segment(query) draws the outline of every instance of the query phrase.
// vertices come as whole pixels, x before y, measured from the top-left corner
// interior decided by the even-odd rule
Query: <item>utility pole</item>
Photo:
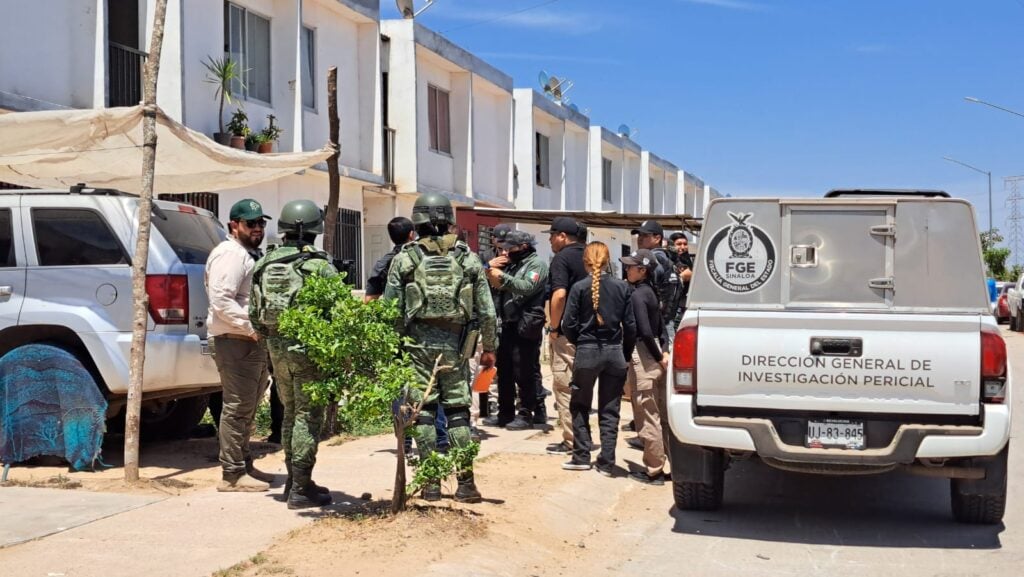
[[[134,302],[132,343],[130,355],[130,375],[127,399],[124,456],[124,473],[126,482],[136,482],[139,478],[139,450],[141,402],[149,301],[146,289],[146,276],[148,260],[157,141],[156,128],[156,95],[167,0],[156,0],[153,30],[144,75],[143,112],[143,143],[142,188],[138,204],[138,231],[132,267],[132,281]]]
[[[1008,239],[1008,245],[1011,250],[1013,258],[1013,262],[1015,266],[1020,264],[1020,258],[1021,244],[1024,239],[1022,236],[1022,221],[1024,221],[1024,216],[1021,212],[1020,205],[1021,200],[1024,199],[1021,189],[1024,182],[1024,176],[1013,176],[1004,178],[1004,189],[1009,189],[1009,194],[1007,198],[1007,203],[1010,207]]]

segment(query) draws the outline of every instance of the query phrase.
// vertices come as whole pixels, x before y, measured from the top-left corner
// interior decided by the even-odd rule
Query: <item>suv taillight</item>
[[[698,326],[686,326],[677,332],[673,345],[674,391],[679,394],[694,394],[697,390],[697,344]]]
[[[188,277],[184,275],[147,275],[146,280],[146,289],[149,299],[149,312],[156,324],[186,324],[188,317]]]
[[[1005,399],[1007,357],[1005,341],[998,332],[989,330],[981,330],[981,372],[982,402],[989,403],[1003,403]]]

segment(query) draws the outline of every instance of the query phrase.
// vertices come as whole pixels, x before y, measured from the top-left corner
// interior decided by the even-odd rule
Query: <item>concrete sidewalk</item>
[[[115,508],[91,521],[79,518],[80,526],[72,526],[73,515],[57,525],[68,530],[0,550],[0,564],[5,575],[30,577],[107,577],[144,575],[148,577],[206,577],[218,569],[227,568],[268,548],[281,536],[322,516],[321,510],[289,511],[279,499],[280,488],[261,494],[218,493],[212,488],[163,499],[125,495],[71,493],[73,497],[107,504],[121,502],[120,511]],[[339,446],[321,445],[316,472],[316,481],[331,488],[336,503],[323,511],[337,511],[362,502],[359,497],[368,491],[374,499],[390,499],[395,467],[394,437],[382,436],[356,440]],[[35,511],[34,516],[53,518],[55,510],[63,520],[64,506],[52,500],[53,489],[0,488],[0,519],[10,520],[14,511]],[[531,440],[540,430],[512,431],[484,427],[487,436],[481,446],[481,457],[500,452],[542,453],[547,442],[554,442],[555,434]],[[479,480],[481,491],[487,495],[487,479]],[[275,471],[283,482],[284,468]],[[12,489],[23,498],[12,497]]]

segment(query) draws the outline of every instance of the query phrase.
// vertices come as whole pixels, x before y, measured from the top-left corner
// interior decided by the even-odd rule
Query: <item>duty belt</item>
[[[452,332],[461,332],[465,326],[465,323],[461,323],[440,319],[423,319],[419,321],[427,325],[431,326]]]

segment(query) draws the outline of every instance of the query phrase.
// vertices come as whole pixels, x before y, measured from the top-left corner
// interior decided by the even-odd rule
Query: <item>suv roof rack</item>
[[[834,189],[827,192],[824,196],[826,198],[838,198],[851,196],[860,197],[889,196],[903,196],[933,198],[952,198],[947,192],[939,190],[896,189]]]
[[[127,193],[116,189],[106,188],[96,188],[87,186],[85,183],[79,183],[69,187],[68,189],[39,189],[26,187],[21,189],[6,189],[0,190],[0,194],[72,194],[77,195],[81,194],[90,195],[113,196],[138,196],[133,194]]]

